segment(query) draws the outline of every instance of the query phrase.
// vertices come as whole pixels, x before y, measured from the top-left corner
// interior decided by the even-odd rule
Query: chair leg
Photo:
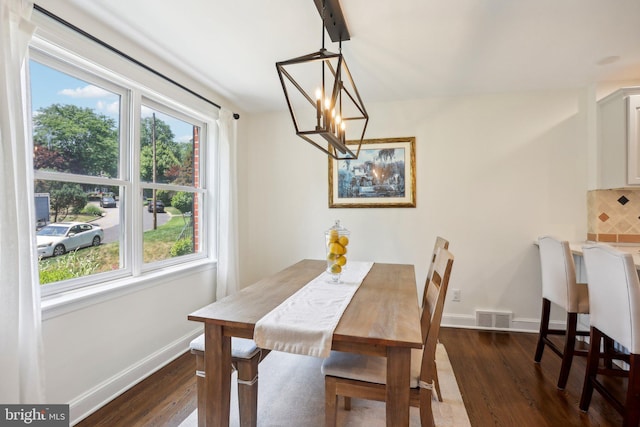
[[[615,352],[614,344],[614,340],[608,336],[604,336],[604,366],[608,369],[613,369],[613,358],[612,356]]]
[[[577,327],[577,313],[567,313],[567,326],[565,339],[565,343],[562,360],[561,369],[558,381],[557,387],[562,390],[565,388],[568,378],[575,350],[576,335]]]
[[[443,402],[443,399],[439,383],[438,375],[437,370],[437,365],[435,359],[433,362],[434,365],[432,369],[433,369],[433,380],[434,390],[436,394],[436,397],[439,402]]]
[[[329,376],[325,376],[325,427],[335,427],[337,423],[337,403],[338,399],[336,382],[335,378]]]
[[[538,340],[535,354],[534,359],[536,363],[540,362],[543,354],[545,343],[545,339],[547,336],[549,327],[550,309],[551,304],[549,300],[543,297],[542,304],[542,309],[540,327]]]
[[[625,407],[625,413],[623,419],[623,426],[627,426],[631,427],[640,425],[640,354],[630,354],[629,367],[630,365],[629,374],[628,387],[626,396]]]
[[[435,422],[433,417],[432,406],[432,389],[420,389],[419,404],[420,419],[421,423],[421,427],[435,427]]]
[[[206,384],[204,370],[204,352],[193,352],[196,357],[196,377],[197,399],[197,409],[198,427],[205,427],[206,417],[206,397],[205,388]]]
[[[258,366],[260,359],[259,352],[250,359],[236,359],[236,363],[238,374],[238,392],[240,427],[256,427],[257,423],[257,409],[258,387]]]
[[[598,369],[600,352],[600,346],[602,338],[602,332],[594,327],[590,327],[590,344],[587,359],[587,363],[584,382],[579,407],[583,411],[587,411],[589,407],[593,392],[593,381],[595,381]]]

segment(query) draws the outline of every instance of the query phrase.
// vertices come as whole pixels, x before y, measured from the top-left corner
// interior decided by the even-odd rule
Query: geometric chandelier
[[[315,0],[322,17],[323,24],[322,33],[322,48],[317,52],[275,63],[295,129],[297,135],[335,159],[357,159],[369,118],[361,98],[342,54],[342,41],[349,40],[349,35],[337,0],[329,1],[329,5],[325,4],[326,0]],[[326,50],[324,46],[325,15],[328,7],[330,7],[331,25],[326,27],[332,39],[340,42],[340,53],[336,54]]]

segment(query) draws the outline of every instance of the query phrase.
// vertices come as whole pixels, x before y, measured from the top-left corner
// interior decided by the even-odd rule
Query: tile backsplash
[[[588,240],[607,242],[630,243],[640,243],[640,189],[613,189],[609,190],[593,190],[588,192],[587,197],[588,227]]]

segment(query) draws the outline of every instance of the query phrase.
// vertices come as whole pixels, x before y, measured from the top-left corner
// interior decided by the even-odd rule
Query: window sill
[[[44,297],[41,301],[42,320],[50,319],[96,304],[115,298],[145,289],[179,276],[210,270],[216,268],[216,262],[209,259],[205,259],[196,263],[192,263],[187,266],[172,266],[135,278],[129,277],[104,283]]]

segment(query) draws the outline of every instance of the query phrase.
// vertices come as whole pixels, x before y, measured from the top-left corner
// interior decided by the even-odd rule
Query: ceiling
[[[396,0],[392,1],[340,0],[352,40],[343,43],[343,53],[365,104],[369,103],[433,97],[581,87],[598,81],[640,79],[640,0]],[[316,51],[321,47],[321,19],[312,0],[186,0],[179,2],[152,2],[141,0],[69,0],[66,4],[83,10],[215,90],[246,112],[285,110],[286,106],[274,63]],[[64,18],[64,10],[56,0],[45,0],[36,2]],[[326,37],[327,50],[337,52],[339,47]],[[81,22],[72,22],[86,31]],[[115,46],[126,52],[127,46]]]

